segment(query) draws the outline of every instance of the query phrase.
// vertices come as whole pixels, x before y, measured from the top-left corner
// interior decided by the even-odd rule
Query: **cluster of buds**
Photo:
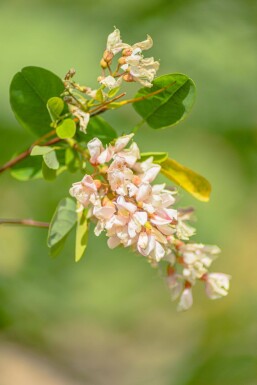
[[[134,134],[119,137],[114,143],[104,147],[99,139],[95,138],[88,143],[89,160],[95,171],[90,175],[85,175],[82,181],[73,184],[69,192],[78,202],[80,211],[87,207],[89,220],[96,223],[94,231],[98,237],[104,231],[108,239],[108,245],[111,249],[119,246],[128,247],[147,258],[152,265],[156,266],[162,261],[166,261],[167,267],[167,283],[171,293],[172,300],[179,298],[178,310],[186,310],[193,304],[192,287],[199,280],[205,283],[207,295],[213,299],[224,296],[228,293],[230,277],[226,274],[216,273],[208,273],[208,269],[220,250],[215,246],[208,246],[186,242],[196,231],[186,223],[190,218],[191,211],[174,209],[176,191],[166,188],[165,184],[152,184],[162,168],[153,162],[152,156],[140,163],[140,150],[134,141],[128,146]]]
[[[146,87],[151,87],[154,78],[159,67],[159,62],[155,61],[153,57],[148,58],[144,58],[142,51],[150,49],[153,44],[152,38],[148,35],[146,40],[132,45],[122,42],[119,29],[116,29],[108,36],[106,48],[100,63],[103,70],[109,69],[110,75],[99,77],[99,82],[107,88],[112,89],[120,86],[122,80],[129,82],[137,82]],[[122,55],[118,58],[118,65],[115,71],[112,73],[111,66],[112,62],[115,55],[120,54]],[[122,73],[118,73],[121,69]]]

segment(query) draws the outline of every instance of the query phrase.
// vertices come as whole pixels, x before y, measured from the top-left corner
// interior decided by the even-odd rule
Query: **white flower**
[[[72,114],[79,119],[80,131],[84,132],[86,135],[86,129],[88,125],[90,118],[90,114],[81,110],[81,109],[75,106],[71,105],[69,105],[69,109]]]
[[[178,275],[178,274],[173,273],[175,274],[168,275],[166,279],[167,284],[170,291],[171,299],[173,301],[177,299],[180,295],[182,291],[183,286],[182,281]]]
[[[90,175],[85,175],[81,182],[74,183],[70,189],[69,193],[70,192],[71,196],[75,197],[80,204],[82,204],[83,207],[87,207],[91,201],[91,203],[93,203],[97,200],[98,194],[96,185],[94,181]]]
[[[90,155],[91,156],[90,161],[92,164],[96,164],[99,163],[98,160],[99,155],[104,151],[104,148],[101,141],[97,138],[95,138],[90,141],[89,141],[87,145]]]
[[[209,273],[206,278],[206,293],[209,298],[213,299],[217,299],[227,295],[229,289],[231,276],[221,273]]]
[[[177,306],[177,311],[183,311],[187,310],[193,305],[193,301],[192,290],[191,288],[185,288],[182,293],[180,299],[180,300]]]
[[[155,61],[153,57],[147,58],[143,58],[140,47],[132,51],[131,55],[125,58],[125,64],[120,67],[126,72],[130,73],[134,81],[138,81],[141,84],[146,87],[152,87],[152,82],[156,75],[156,73],[159,68],[159,62]]]
[[[117,79],[116,79],[112,76],[108,75],[110,76],[104,77],[104,78],[100,80],[100,84],[101,84],[110,89],[110,90],[116,88],[120,86],[122,81],[122,77],[120,77]]]
[[[106,49],[114,55],[115,55],[123,49],[124,48],[128,46],[122,42],[119,29],[115,29],[112,33],[108,35]]]

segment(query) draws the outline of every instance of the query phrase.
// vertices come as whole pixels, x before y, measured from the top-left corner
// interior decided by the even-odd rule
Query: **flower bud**
[[[104,69],[106,69],[108,66],[107,62],[102,58],[100,62],[101,67]]]
[[[103,55],[103,59],[108,63],[111,63],[112,59],[113,59],[114,55],[113,53],[107,50],[105,50]]]
[[[96,179],[95,178],[94,183],[97,189],[99,189],[100,188],[102,184],[100,180]]]
[[[129,73],[125,73],[123,76],[123,80],[127,82],[133,82],[134,80],[133,76]]]
[[[129,48],[125,48],[122,52],[122,56],[130,56],[132,54],[132,50]]]
[[[127,64],[126,63],[126,58],[124,57],[120,57],[118,60],[118,64],[121,65]]]

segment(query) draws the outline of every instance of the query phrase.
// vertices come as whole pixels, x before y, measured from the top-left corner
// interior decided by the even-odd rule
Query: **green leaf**
[[[117,87],[112,89],[108,92],[108,97],[111,98],[112,98],[119,92],[120,88],[121,87]]]
[[[63,120],[63,122],[59,125],[57,127],[56,132],[59,138],[64,139],[71,138],[75,135],[76,131],[76,125],[74,121],[71,119],[70,118]]]
[[[41,146],[35,145],[32,149],[32,150],[30,154],[30,156],[35,156],[44,155],[54,150],[53,149],[53,148],[49,146]]]
[[[149,158],[149,157],[153,157],[153,163],[161,164],[162,163],[168,158],[168,153],[166,152],[148,152],[144,153],[141,153],[140,163],[141,162],[142,162]]]
[[[48,167],[43,159],[42,166],[42,174],[44,179],[48,181],[52,181],[56,179],[57,173],[57,171]]]
[[[102,90],[100,89],[102,88],[98,89],[94,98],[96,100],[100,102],[103,102],[104,99]]]
[[[180,164],[176,161],[172,159],[168,158],[161,165],[161,171],[165,176],[188,192],[192,195],[199,200],[204,201],[208,201],[210,197],[211,190],[211,186],[209,182],[205,178],[188,168]]]
[[[65,244],[66,240],[68,236],[67,234],[66,236],[61,239],[60,241],[50,248],[50,254],[52,257],[56,257],[62,250]]]
[[[74,226],[77,220],[76,203],[70,198],[63,198],[58,205],[56,210],[51,221],[49,229],[48,236],[47,244],[49,248],[53,249],[54,253],[56,253],[56,248],[59,252],[59,246],[63,246],[62,242],[63,242]]]
[[[43,157],[45,164],[51,169],[56,170],[58,169],[60,165],[56,155],[56,152],[53,150],[49,152],[44,154]]]
[[[139,114],[152,128],[157,129],[164,127],[171,126],[176,124],[185,118],[190,111],[194,103],[195,97],[195,86],[192,80],[185,75],[176,73],[178,74],[170,74],[159,77],[154,80],[152,89],[145,87],[139,90],[135,97],[136,98],[145,97],[145,99],[133,103],[133,106]],[[150,96],[153,93],[163,89],[160,93]]]
[[[89,224],[87,218],[87,209],[77,213],[77,223],[76,236],[75,257],[75,261],[78,262],[82,257],[84,253],[87,246],[88,240],[88,236]]]
[[[77,157],[77,152],[73,149],[69,147],[65,150],[65,164],[67,167],[68,171],[69,171],[72,173],[76,172],[80,166],[80,162],[78,156]]]
[[[31,131],[38,136],[41,136],[50,130],[51,119],[47,107],[47,102],[51,97],[58,96],[64,91],[64,86],[62,80],[57,76],[48,70],[38,67],[25,67],[13,77],[10,87],[10,101],[12,109],[19,123],[25,128]]]
[[[84,134],[78,133],[79,138],[81,141],[85,141],[87,142],[96,137],[100,139],[101,140],[103,144],[107,144],[117,137],[117,134],[115,130],[111,127],[109,123],[105,121],[102,117],[96,116],[91,118],[90,119],[87,127],[87,131],[86,135]]]
[[[41,167],[42,169],[42,162],[41,158],[37,157],[27,157],[12,167],[10,172],[12,177],[20,181],[25,181],[39,179],[43,177]]]
[[[60,116],[62,112],[64,109],[64,102],[61,98],[57,97],[51,97],[47,102],[47,108],[49,112],[51,118],[53,122],[57,120]]]

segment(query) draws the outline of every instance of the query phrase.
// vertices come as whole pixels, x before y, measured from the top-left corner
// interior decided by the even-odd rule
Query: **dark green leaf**
[[[96,137],[100,139],[101,140],[103,144],[107,144],[117,137],[117,135],[116,131],[112,128],[108,122],[107,122],[102,118],[98,116],[94,117],[90,118],[89,123],[87,127],[87,132],[86,134],[78,133],[79,138],[82,142],[83,141],[87,142]]]
[[[38,157],[27,157],[15,165],[11,168],[11,173],[12,177],[21,181],[25,181],[38,179],[43,177],[41,167],[42,169],[42,159]]]
[[[64,102],[61,98],[57,97],[51,97],[47,102],[47,107],[52,121],[56,121],[60,116],[64,108]]]
[[[141,156],[140,161],[142,162],[146,160],[147,158],[152,157],[153,157],[153,163],[161,164],[163,162],[168,158],[168,153],[164,152],[147,152],[145,153],[141,153]]]
[[[50,130],[51,119],[47,107],[47,102],[51,97],[58,96],[63,92],[64,86],[60,78],[48,70],[38,67],[26,67],[15,75],[11,83],[10,90],[10,101],[12,109],[17,119],[21,125],[31,131],[38,136],[41,136]]]
[[[72,173],[76,172],[80,166],[80,162],[76,151],[73,149],[69,147],[65,150],[65,165],[66,165],[68,170]]]
[[[44,179],[48,181],[52,181],[56,179],[57,173],[57,171],[48,167],[43,159],[42,166],[42,174]]]
[[[155,129],[174,125],[183,120],[192,108],[195,98],[195,86],[192,80],[185,75],[181,74],[168,74],[155,79],[152,88],[142,88],[135,96],[135,98],[145,97],[145,99],[133,103],[133,106],[139,114],[149,125],[151,127]],[[164,89],[159,93],[150,97],[149,95],[161,89]]]
[[[47,241],[48,247],[52,248],[57,245],[61,241],[68,235],[74,226],[77,220],[76,203],[70,198],[65,198],[61,200],[54,214],[50,224],[48,235],[48,239]]]
[[[68,118],[68,119],[63,120],[61,124],[57,126],[56,132],[59,138],[64,139],[68,138],[72,138],[75,135],[76,131],[76,125],[74,121],[72,119]]]
[[[211,190],[211,186],[209,182],[205,178],[188,168],[180,164],[174,160],[167,158],[161,165],[161,172],[168,178],[172,181],[177,184],[195,197],[199,200],[204,201],[208,201],[210,197]]]
[[[79,212],[78,211],[77,218],[76,241],[75,252],[75,261],[78,262],[82,257],[84,253],[87,246],[88,240],[88,236],[89,224],[87,218],[87,210],[84,210]]]

